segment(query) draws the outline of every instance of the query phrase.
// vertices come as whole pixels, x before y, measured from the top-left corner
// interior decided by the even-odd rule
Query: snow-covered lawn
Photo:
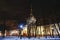
[[[12,37],[6,37],[4,38],[0,37],[0,40],[60,40],[60,38],[49,38],[51,37],[47,38],[43,37],[37,38],[33,38],[35,37],[30,38],[30,39],[26,37],[21,37],[23,38],[12,36],[14,37],[10,36]]]

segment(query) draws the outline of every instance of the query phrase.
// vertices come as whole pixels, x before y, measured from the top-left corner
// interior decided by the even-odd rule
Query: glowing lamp
[[[23,29],[24,25],[23,27],[23,24],[19,24],[18,27],[19,29]]]

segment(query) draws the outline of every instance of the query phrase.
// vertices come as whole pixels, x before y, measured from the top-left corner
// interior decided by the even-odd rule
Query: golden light
[[[40,34],[40,26],[37,26],[37,31],[36,31],[39,36]]]
[[[42,37],[44,34],[43,29],[44,31],[44,26],[41,26],[41,33]]]
[[[24,27],[21,33],[21,35],[27,35],[27,27]]]
[[[15,34],[19,35],[19,31],[17,30],[11,30],[10,33],[10,35],[14,35]]]
[[[0,32],[0,36],[2,36],[1,30]]]

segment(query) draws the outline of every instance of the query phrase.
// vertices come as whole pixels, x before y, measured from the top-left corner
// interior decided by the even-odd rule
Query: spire
[[[32,3],[31,5],[30,12],[30,16],[33,16],[32,11]]]

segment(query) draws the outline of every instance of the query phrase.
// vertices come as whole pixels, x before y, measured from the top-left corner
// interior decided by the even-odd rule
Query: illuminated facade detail
[[[27,36],[27,27],[24,27],[22,31],[21,30],[21,35]]]
[[[5,29],[5,37],[7,35],[7,31]]]
[[[11,30],[10,33],[10,35],[19,35],[19,31],[17,30]]]
[[[0,36],[2,36],[1,30],[0,32]]]
[[[41,25],[41,26],[30,26],[30,36],[52,36],[52,35],[55,36],[59,34],[60,35],[60,33],[58,33],[59,31],[58,31],[59,26],[56,23],[54,27],[54,24],[50,24],[50,25]],[[10,30],[10,31],[7,31],[7,30],[5,31],[5,36],[19,36],[22,35],[22,36],[29,36],[28,34],[28,31],[29,29],[28,29],[28,26],[26,24],[25,27],[23,27],[23,30],[20,30],[21,31],[21,34],[19,35],[19,29],[16,29],[16,30]],[[2,34],[0,30],[0,36],[2,36]],[[55,28],[55,27],[57,27]],[[58,31],[58,32],[57,31]]]
[[[41,34],[40,31],[41,31],[40,28],[41,30],[40,26],[37,26],[36,35],[40,35]]]

